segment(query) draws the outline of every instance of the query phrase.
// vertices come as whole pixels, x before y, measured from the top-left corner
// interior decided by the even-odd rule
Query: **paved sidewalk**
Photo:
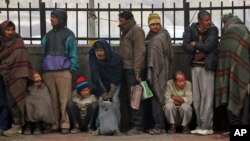
[[[171,134],[154,135],[144,134],[129,136],[130,135],[110,136],[94,136],[90,134],[86,133],[72,134],[63,135],[59,133],[50,133],[52,134],[32,135],[21,135],[13,137],[10,137],[0,136],[0,141],[229,141],[229,138],[227,137],[222,136],[221,134],[217,134],[205,136],[196,135],[188,134]]]

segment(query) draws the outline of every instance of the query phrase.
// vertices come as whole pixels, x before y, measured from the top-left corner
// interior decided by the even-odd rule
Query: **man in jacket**
[[[52,126],[52,130],[57,130],[61,127],[61,133],[65,134],[69,133],[69,127],[70,127],[68,115],[66,110],[66,106],[68,99],[69,95],[71,92],[71,83],[72,75],[71,73],[76,71],[79,67],[79,63],[77,55],[77,46],[74,33],[66,27],[67,19],[67,14],[65,10],[57,9],[51,12],[51,24],[54,28],[48,32],[42,39],[42,69],[44,81],[47,85],[51,95],[53,108],[54,112],[54,116],[53,117],[55,120]]]
[[[136,25],[136,22],[133,15],[130,11],[123,11],[118,15],[119,17],[119,25],[121,32],[120,45],[119,50],[119,54],[121,57],[123,61],[123,73],[126,80],[125,81],[129,88],[128,91],[130,92],[132,86],[136,85],[141,79],[141,78],[143,74],[144,63],[146,50],[145,45],[145,36],[144,32],[142,28]],[[131,130],[129,130],[128,134],[136,134],[141,133],[143,126],[142,128],[143,112],[142,108],[142,104],[141,102],[139,109],[135,109],[131,108],[131,120],[132,126]]]
[[[214,89],[214,78],[217,61],[216,53],[218,41],[218,30],[216,26],[212,24],[210,12],[209,14],[207,11],[200,11],[198,14],[198,22],[193,24],[184,32],[183,37],[183,47],[184,51],[188,53],[190,57],[191,73],[192,77],[193,99],[193,103],[195,111],[197,118],[197,128],[190,133],[205,135],[214,134],[212,129],[213,125],[213,111]]]

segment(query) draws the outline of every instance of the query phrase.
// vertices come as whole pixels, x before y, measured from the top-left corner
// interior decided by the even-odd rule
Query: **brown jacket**
[[[123,68],[126,69],[134,69],[135,73],[136,74],[140,74],[141,70],[144,66],[145,56],[146,52],[145,43],[145,34],[143,30],[143,29],[136,25],[135,21],[132,19],[124,26],[128,29],[122,30],[122,34],[120,40],[119,54],[122,58],[123,62]]]

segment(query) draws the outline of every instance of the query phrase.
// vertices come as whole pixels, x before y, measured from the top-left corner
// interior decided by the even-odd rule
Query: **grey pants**
[[[197,120],[197,128],[205,130],[209,130],[212,129],[213,125],[213,111],[214,91],[214,82],[215,74],[213,71],[205,70],[205,68],[203,67],[194,67],[191,69],[192,77],[192,81],[193,97],[193,101],[194,109],[196,114]]]
[[[169,103],[166,103],[163,109],[166,117],[168,121],[170,124],[174,124],[178,125],[185,126],[191,121],[192,115],[192,108],[190,104],[184,103],[180,106],[175,106],[175,104],[171,102],[167,102]]]

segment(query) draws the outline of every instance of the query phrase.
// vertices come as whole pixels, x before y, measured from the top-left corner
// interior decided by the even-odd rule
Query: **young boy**
[[[68,101],[67,105],[67,109],[69,116],[72,128],[70,132],[71,133],[78,133],[82,130],[89,130],[89,131],[93,129],[95,124],[94,123],[95,120],[97,115],[97,99],[94,95],[90,94],[90,88],[89,84],[86,80],[84,76],[81,76],[77,78],[76,84],[76,88],[72,93],[72,99]]]

